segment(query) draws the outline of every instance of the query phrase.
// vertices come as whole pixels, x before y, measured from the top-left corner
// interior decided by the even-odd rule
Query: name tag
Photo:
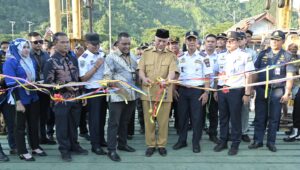
[[[132,78],[134,82],[135,80],[136,82],[137,78],[136,72],[130,72],[132,73]]]
[[[275,72],[274,70],[275,74],[276,75],[280,75],[280,67],[275,68]]]

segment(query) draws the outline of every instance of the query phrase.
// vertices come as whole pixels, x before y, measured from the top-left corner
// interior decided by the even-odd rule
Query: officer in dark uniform
[[[274,152],[278,151],[275,146],[276,135],[276,131],[278,130],[280,118],[281,114],[282,104],[287,102],[291,93],[292,85],[294,80],[287,80],[286,82],[278,83],[269,85],[269,89],[264,85],[256,87],[255,114],[254,142],[247,148],[252,149],[256,149],[263,146],[263,140],[267,126],[268,124],[267,146],[270,151]],[[271,34],[270,48],[263,51],[259,54],[254,66],[258,69],[262,69],[272,65],[276,65],[288,62],[291,60],[291,55],[281,48],[285,40],[285,34],[279,30],[275,31]],[[277,67],[269,71],[269,80],[279,79],[292,76],[294,71],[294,65],[283,65],[285,66]],[[266,81],[266,72],[262,72],[258,74],[258,82]],[[265,92],[267,89],[267,96],[265,96]]]

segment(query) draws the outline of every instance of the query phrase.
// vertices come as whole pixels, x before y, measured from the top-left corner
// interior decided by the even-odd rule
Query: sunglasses
[[[45,42],[42,40],[38,40],[34,41],[31,41],[32,43],[36,45],[39,44],[43,44]]]

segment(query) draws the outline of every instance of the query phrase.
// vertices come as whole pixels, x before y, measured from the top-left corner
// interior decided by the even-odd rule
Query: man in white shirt
[[[177,143],[173,147],[174,150],[177,150],[187,146],[187,134],[188,130],[189,116],[191,116],[193,133],[192,146],[193,144],[193,152],[198,154],[201,150],[199,145],[202,134],[203,126],[203,105],[207,102],[208,98],[208,92],[201,89],[191,88],[189,86],[205,87],[209,88],[210,82],[204,79],[214,72],[209,58],[201,56],[199,51],[197,49],[196,45],[198,37],[198,33],[194,31],[186,32],[186,43],[188,50],[182,56],[178,58],[178,69],[180,74],[179,79],[182,83],[178,90],[179,94],[178,105],[179,131],[179,138]]]
[[[219,110],[220,128],[220,143],[214,147],[214,151],[219,152],[227,148],[228,137],[229,129],[229,120],[231,124],[231,136],[232,142],[230,150],[228,151],[228,155],[237,155],[239,146],[241,139],[241,111],[243,103],[245,104],[249,103],[250,97],[250,88],[246,86],[250,81],[250,75],[246,72],[254,70],[254,65],[252,59],[250,55],[242,51],[239,47],[239,33],[232,31],[227,34],[228,39],[226,46],[228,51],[220,55],[215,66],[215,71],[224,76],[225,77],[222,81],[218,81],[219,88],[224,88],[224,90],[217,92],[218,96],[215,96],[218,101]],[[239,87],[241,88],[232,89],[228,90],[227,87]]]
[[[100,41],[99,35],[95,33],[89,33],[85,35],[85,37],[87,50],[78,58],[79,63],[79,67],[80,77],[83,82],[90,82],[85,87],[85,93],[92,92],[100,88],[102,88],[100,84],[94,81],[103,80],[104,64],[104,53],[99,53]],[[105,155],[105,153],[101,146],[102,143],[105,143],[104,134],[104,128],[106,117],[106,104],[105,106],[106,99],[105,95],[100,97],[91,98],[87,100],[88,104],[89,120],[89,129],[90,133],[91,149],[95,154],[100,155]]]

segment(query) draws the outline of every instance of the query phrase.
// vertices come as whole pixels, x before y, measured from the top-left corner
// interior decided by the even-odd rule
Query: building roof
[[[271,24],[275,26],[275,19],[270,13],[266,12],[260,14],[247,18],[246,18],[240,21],[236,24],[229,28],[226,32],[231,31],[235,31],[237,27],[238,27],[242,28],[245,23],[246,22],[250,20],[254,19],[254,24],[262,20],[266,20],[271,23]]]

